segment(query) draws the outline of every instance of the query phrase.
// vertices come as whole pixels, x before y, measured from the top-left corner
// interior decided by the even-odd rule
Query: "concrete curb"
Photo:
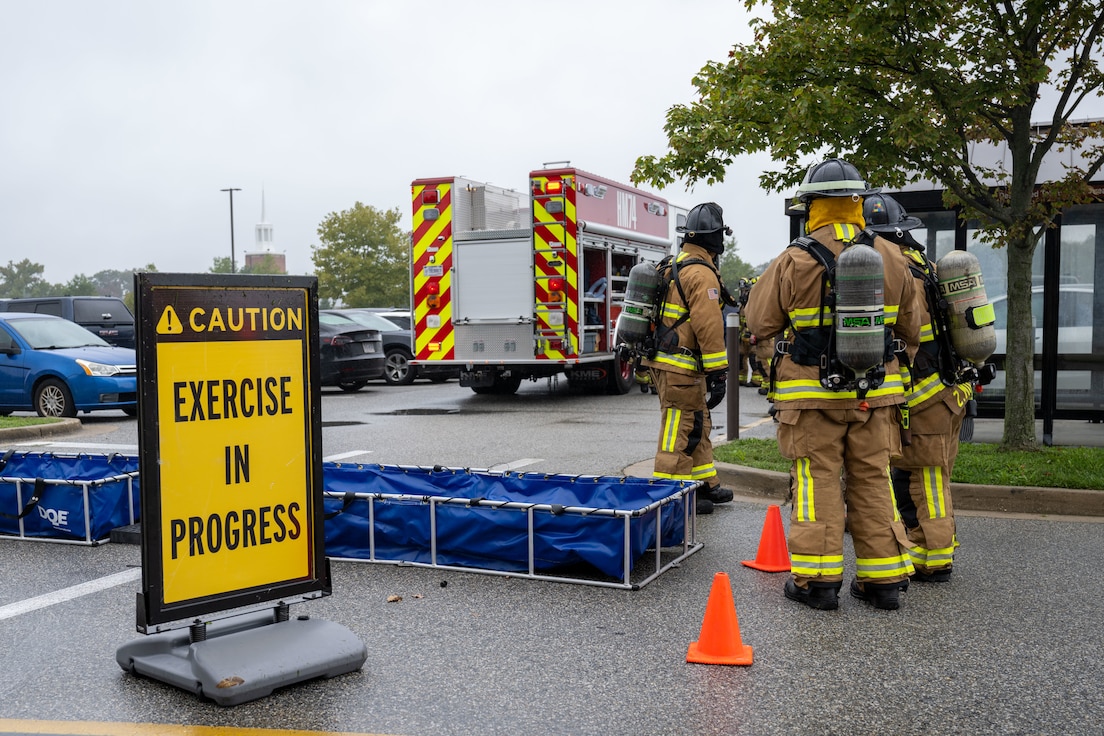
[[[1046,515],[1104,517],[1104,491],[1054,488],[992,486],[973,484],[952,483],[952,502],[955,510]],[[746,500],[784,504],[789,492],[789,474],[724,463],[715,463],[722,484]],[[650,477],[652,468],[652,460],[648,459],[625,469],[625,474],[640,477]]]
[[[0,429],[0,443],[10,440],[21,440],[72,433],[78,431],[82,426],[80,420],[76,418],[64,418],[59,421],[52,423]]]

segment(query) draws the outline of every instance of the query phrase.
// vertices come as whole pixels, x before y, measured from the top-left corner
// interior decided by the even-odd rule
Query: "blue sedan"
[[[39,416],[72,417],[79,411],[118,409],[133,417],[137,412],[137,380],[136,355],[133,349],[114,346],[72,322],[48,314],[0,313],[0,416],[16,411],[36,411]]]

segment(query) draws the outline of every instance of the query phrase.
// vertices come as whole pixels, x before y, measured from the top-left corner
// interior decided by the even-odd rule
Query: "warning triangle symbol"
[[[156,331],[159,334],[183,334],[183,326],[178,316],[172,306],[167,306],[163,312],[157,324]]]

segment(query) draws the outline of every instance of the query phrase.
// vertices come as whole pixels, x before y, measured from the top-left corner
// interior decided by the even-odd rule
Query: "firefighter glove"
[[[727,371],[718,371],[706,374],[706,385],[708,394],[707,403],[707,408],[712,409],[719,405],[724,398],[726,393],[727,379]]]

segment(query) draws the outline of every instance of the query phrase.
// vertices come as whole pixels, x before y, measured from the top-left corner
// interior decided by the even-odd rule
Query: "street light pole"
[[[226,188],[219,191],[229,192],[230,216],[231,253],[231,273],[236,273],[236,266],[234,240],[233,200],[233,192],[242,190],[239,188]]]

